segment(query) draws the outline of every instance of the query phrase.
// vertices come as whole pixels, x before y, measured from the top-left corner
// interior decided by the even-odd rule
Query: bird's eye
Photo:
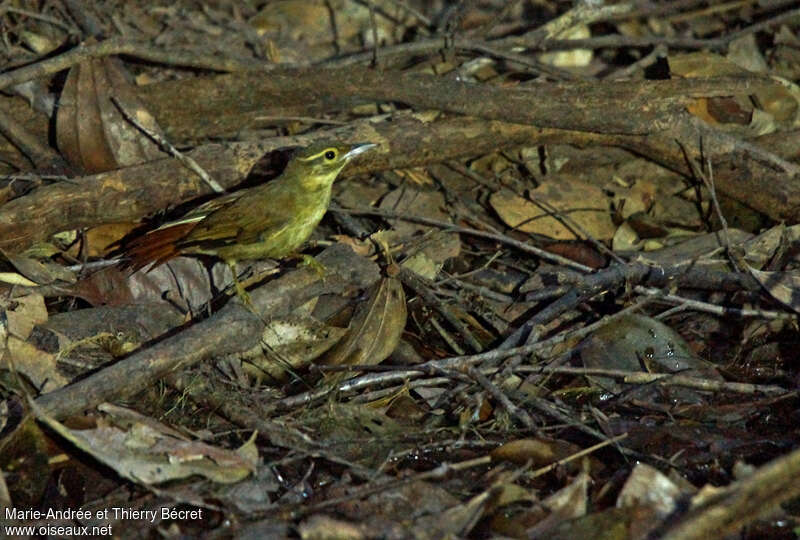
[[[333,150],[329,150],[325,152],[324,156],[326,160],[332,160],[336,158],[336,152]]]

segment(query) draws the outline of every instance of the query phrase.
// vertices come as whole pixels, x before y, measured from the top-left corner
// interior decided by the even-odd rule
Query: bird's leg
[[[317,273],[318,277],[324,281],[327,270],[325,266],[314,258],[313,256],[305,254],[301,254],[297,255],[302,259],[302,264],[312,269]]]
[[[249,295],[239,280],[236,269],[236,261],[227,260],[225,261],[232,273],[233,282],[237,296],[238,296],[246,307],[252,312],[257,314],[251,300]]]
[[[241,282],[239,281],[235,266],[236,265],[236,261],[225,260],[225,261],[231,270],[233,278],[233,282],[237,296],[239,297],[245,307],[254,315],[260,319],[265,326],[269,326],[269,321],[260,313],[258,311],[254,305],[249,294]]]
[[[320,279],[324,281],[327,270],[325,266],[316,260],[313,256],[301,253],[293,253],[284,257],[284,260],[290,259],[299,260],[299,265],[305,266],[313,269]]]

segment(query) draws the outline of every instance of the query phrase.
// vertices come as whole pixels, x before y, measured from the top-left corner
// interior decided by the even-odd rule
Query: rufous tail
[[[125,259],[122,264],[126,268],[136,271],[151,264],[151,269],[164,263],[180,254],[179,242],[196,226],[197,222],[188,222],[156,229],[134,239],[123,246],[121,251]]]

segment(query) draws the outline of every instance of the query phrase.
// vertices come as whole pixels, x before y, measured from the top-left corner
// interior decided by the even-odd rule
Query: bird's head
[[[307,190],[315,190],[328,187],[332,184],[338,174],[350,159],[378,145],[371,143],[343,144],[339,142],[322,141],[301,149],[296,153],[287,166],[287,173],[294,174]]]

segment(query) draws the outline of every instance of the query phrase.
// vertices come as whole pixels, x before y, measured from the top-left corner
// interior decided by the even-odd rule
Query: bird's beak
[[[344,159],[348,160],[374,147],[379,146],[374,143],[358,143],[353,145],[352,145],[351,149],[344,155]]]

